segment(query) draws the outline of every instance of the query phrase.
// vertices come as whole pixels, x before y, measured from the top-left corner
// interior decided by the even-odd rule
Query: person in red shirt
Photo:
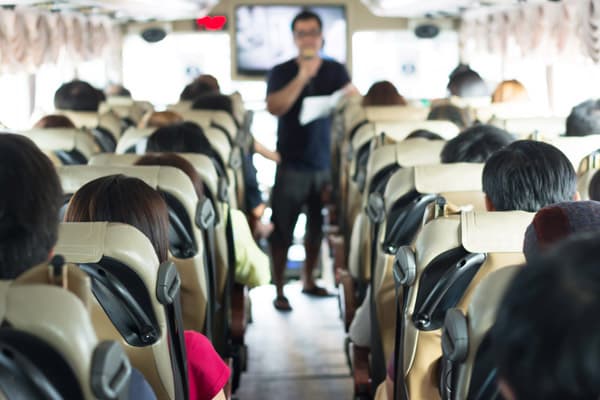
[[[73,195],[65,216],[65,222],[88,222],[99,221],[118,222],[132,225],[147,236],[155,249],[160,263],[168,260],[168,228],[169,224],[167,206],[161,195],[155,190],[139,179],[120,175],[113,175],[96,179],[83,186]],[[230,371],[207,338],[199,332],[185,330],[184,334],[187,358],[190,400],[225,399],[224,388],[230,376]]]

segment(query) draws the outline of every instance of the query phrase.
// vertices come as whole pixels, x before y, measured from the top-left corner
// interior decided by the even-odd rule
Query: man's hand
[[[306,54],[302,53],[298,59],[298,64],[299,68],[298,75],[305,81],[309,80],[316,76],[320,67],[322,63],[322,59],[317,56],[310,56],[310,54]]]

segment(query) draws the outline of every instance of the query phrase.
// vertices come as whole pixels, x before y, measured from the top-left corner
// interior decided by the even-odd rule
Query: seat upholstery
[[[594,151],[600,149],[600,135],[587,135],[589,136],[569,137],[542,138],[542,140],[546,141],[561,150],[571,162],[576,170],[579,168],[581,161]]]
[[[121,135],[121,123],[119,117],[114,113],[109,111],[104,113],[83,111],[63,110],[55,110],[60,114],[67,116],[78,128],[85,128],[92,129],[100,127],[111,133],[116,143]]]
[[[136,153],[140,154],[145,152],[146,146],[146,139],[158,128],[143,128],[129,127],[123,134],[119,140],[116,147],[115,153],[119,154],[128,153]],[[137,145],[143,146],[140,150],[141,151],[137,151]]]
[[[395,141],[400,141],[405,139],[412,132],[419,129],[423,129],[431,131],[440,135],[445,139],[451,139],[459,133],[459,129],[453,122],[441,120],[411,121],[404,121],[395,121],[375,122],[375,129],[378,134],[385,133],[386,136]]]
[[[491,121],[500,120],[504,121],[509,120],[535,120],[542,121],[549,117],[542,117],[548,113],[548,110],[538,107],[534,103],[527,101],[514,101],[510,102],[505,102],[493,103],[476,108],[476,116],[479,121],[487,122]]]
[[[410,398],[416,398],[439,399],[439,360],[441,356],[441,328],[446,310],[455,307],[465,312],[471,301],[475,289],[484,277],[498,269],[523,262],[522,247],[524,232],[535,214],[520,211],[498,212],[486,212],[466,211],[459,214],[436,219],[426,224],[418,235],[413,247],[404,247],[403,251],[414,255],[399,257],[397,266],[398,276],[408,277],[405,282],[406,302],[400,305],[403,309],[401,325],[402,337],[401,351],[402,355],[402,373]],[[414,258],[414,268],[406,261]]]
[[[366,120],[374,122],[397,121],[425,121],[429,112],[429,107],[400,106],[394,105],[392,106],[369,106],[365,107]]]
[[[44,153],[48,154],[57,165],[80,164],[85,164],[92,156],[100,151],[91,134],[85,130],[65,128],[50,128],[48,129],[35,129],[21,132],[21,134],[31,139]]]
[[[577,188],[582,200],[590,200],[589,187],[592,179],[598,170],[596,169],[591,169],[578,177]]]
[[[182,221],[190,229],[192,243],[184,243],[179,254],[174,254],[171,250],[171,257],[176,265],[182,281],[182,287],[181,294],[184,324],[185,328],[203,332],[205,328],[206,315],[209,298],[209,286],[205,262],[205,246],[200,229],[194,222],[198,198],[189,177],[175,167],[143,166],[127,166],[113,165],[111,166],[93,166],[61,167],[58,171],[64,193],[72,194],[85,184],[99,177],[115,174],[122,174],[140,179],[153,188],[165,193],[171,194],[181,205],[186,213],[187,223]]]
[[[482,280],[473,293],[472,299],[468,307],[466,317],[460,309],[452,309],[447,313],[443,330],[442,345],[444,356],[444,365],[448,362],[452,363],[452,371],[450,377],[443,374],[442,379],[443,388],[449,399],[461,399],[472,398],[469,393],[478,393],[494,368],[489,362],[489,347],[482,345],[487,338],[489,331],[494,323],[500,301],[509,284],[520,269],[520,266],[508,266],[492,272]],[[465,341],[461,344],[455,343],[461,340]],[[467,327],[464,331],[459,326]],[[475,376],[478,381],[472,381]]]
[[[154,336],[155,340],[152,344],[143,346],[129,344],[97,301],[92,307],[92,321],[97,335],[102,339],[120,341],[134,366],[148,379],[158,398],[175,399],[175,377],[172,369],[166,315],[156,296],[159,264],[155,251],[147,237],[133,227],[124,224],[100,222],[90,223],[62,223],[59,229],[59,237],[55,252],[64,256],[67,262],[81,264],[98,264],[104,259],[115,260],[135,274],[136,282],[143,285],[139,294],[149,301],[149,308],[143,310],[155,322],[158,335]]]
[[[1,281],[0,286],[0,321],[11,326],[0,328],[0,347],[4,358],[11,352],[10,360],[18,364],[19,356],[29,360],[40,374],[32,378],[37,381],[37,385],[27,385],[27,390],[33,392],[38,385],[43,385],[45,377],[64,398],[80,398],[88,400],[110,398],[95,389],[99,382],[96,377],[101,376],[105,379],[104,390],[113,391],[120,395],[127,393],[131,368],[129,362],[122,349],[115,343],[99,343],[88,313],[80,299],[74,294],[63,288],[43,283],[36,283],[19,278],[14,281]],[[101,364],[100,357],[108,352],[114,357],[115,364]],[[14,391],[18,377],[13,374],[10,385]],[[24,374],[33,373],[30,366]]]
[[[232,115],[225,111],[217,110],[211,110],[192,109],[188,110],[183,110],[179,111],[180,115],[185,119],[196,123],[205,129],[218,127],[224,131],[228,136],[230,143],[236,140],[238,131],[235,119]]]
[[[534,134],[538,134],[544,137],[556,137],[564,133],[566,123],[564,117],[531,117],[503,118],[499,117],[492,120],[492,124],[504,129],[511,133],[515,134],[519,137],[526,138]]]

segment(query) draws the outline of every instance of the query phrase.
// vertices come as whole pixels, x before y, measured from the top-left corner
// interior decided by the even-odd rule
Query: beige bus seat
[[[424,129],[438,134],[447,140],[456,136],[459,132],[459,127],[450,121],[438,120],[428,120],[424,121],[411,121],[375,122],[375,130],[377,134],[385,134],[386,137],[394,141],[400,141],[405,139],[412,132],[419,129]]]
[[[402,310],[400,346],[397,350],[401,361],[395,383],[409,394],[410,398],[439,399],[439,360],[442,354],[441,345],[441,331],[446,311],[454,306],[465,312],[471,301],[473,292],[483,278],[495,270],[524,262],[522,247],[524,232],[535,214],[520,211],[498,212],[465,211],[459,214],[435,219],[425,225],[417,237],[414,246],[402,246],[397,253],[394,273],[398,278],[398,283],[404,286],[404,302],[398,305]]]
[[[129,127],[122,135],[117,144],[115,151],[116,154],[133,153],[142,154],[145,152],[146,148],[147,139],[157,128],[152,127],[146,128]]]
[[[480,107],[477,107],[475,111],[477,120],[487,123],[491,121],[497,120],[520,119],[537,118],[546,114],[548,110],[545,110],[537,106],[533,103],[529,101],[514,101],[512,102],[508,102],[492,103],[488,105]]]
[[[433,203],[449,203],[458,206],[481,210],[485,209],[484,195],[481,190],[481,176],[484,164],[466,163],[453,163],[416,166],[397,170],[390,178],[383,194],[371,194],[367,207],[367,214],[375,227],[372,238],[371,257],[366,264],[364,274],[370,273],[372,292],[371,304],[372,314],[376,319],[371,321],[372,327],[372,351],[376,361],[373,367],[375,373],[382,374],[392,353],[396,328],[395,298],[393,274],[393,257],[399,247],[410,244],[421,227],[428,207]],[[381,354],[375,355],[378,348]]]
[[[541,139],[553,145],[562,151],[572,163],[575,169],[578,170],[580,164],[588,155],[596,150],[600,149],[600,135],[587,135],[589,136],[567,137],[564,136],[551,138],[543,138]]]
[[[49,129],[35,129],[21,132],[22,135],[26,136],[34,142],[42,151],[50,156],[54,163],[58,163],[58,165],[63,165],[86,164],[91,157],[99,152],[100,150],[91,134],[85,130],[65,128],[51,128]]]
[[[194,221],[198,204],[197,196],[193,186],[187,175],[175,167],[141,166],[124,166],[120,163],[111,163],[111,166],[88,166],[59,168],[58,172],[64,193],[68,195],[76,192],[80,187],[89,182],[100,177],[115,174],[122,174],[140,179],[156,190],[168,195],[166,199],[170,211],[170,242],[169,251],[182,279],[182,288],[181,292],[184,327],[211,335],[211,326],[207,323],[212,317],[210,309],[215,305],[210,303],[211,283],[214,282],[214,275],[205,261],[205,244],[201,230]]]
[[[98,342],[92,323],[83,303],[72,293],[60,287],[44,284],[25,283],[19,279],[11,282],[3,281],[0,286],[0,320],[11,327],[0,327],[0,363],[4,378],[0,378],[0,393],[9,399],[59,398],[85,400],[126,398],[131,370],[131,366],[121,346],[114,342]]]
[[[593,169],[589,170],[583,174],[578,176],[577,188],[582,200],[590,200],[589,187],[592,179],[598,170],[599,169]]]
[[[180,100],[180,101],[174,104],[168,105],[167,108],[169,110],[177,113],[181,113],[183,111],[191,110],[192,105],[192,101],[182,100]]]
[[[492,119],[491,123],[516,135],[521,138],[527,138],[533,135],[538,135],[550,138],[556,137],[564,133],[565,131],[566,122],[564,117],[522,117],[520,118],[512,118],[504,119],[496,118]]]
[[[373,122],[409,121],[425,121],[429,112],[429,107],[401,106],[394,105],[392,106],[369,106],[365,107],[366,120]]]
[[[177,274],[169,276],[159,264],[155,251],[147,237],[135,228],[125,224],[102,222],[86,223],[62,223],[59,229],[59,238],[55,251],[63,256],[67,262],[76,263],[90,275],[96,301],[92,307],[92,321],[97,334],[102,339],[120,341],[134,366],[147,378],[159,399],[179,399],[187,381],[187,370],[181,373],[176,350],[182,346],[185,356],[185,346],[173,328],[177,321],[171,321],[161,301],[161,288],[174,286],[173,279],[178,280]],[[174,269],[170,267],[168,272],[172,273]]]
[[[492,398],[497,391],[496,381],[492,375],[495,369],[491,357],[489,331],[494,323],[499,304],[509,284],[519,270],[519,265],[500,269],[491,273],[481,281],[475,290],[466,315],[459,309],[454,308],[447,311],[442,332],[443,368],[441,378],[441,385],[445,398],[452,399],[459,399],[474,398],[476,393],[489,393],[483,398]]]
[[[108,96],[106,101],[101,103],[99,107],[99,113],[102,114],[109,111],[112,111],[122,120],[128,121],[129,126],[137,124],[148,110],[152,110],[151,103],[149,109],[146,103],[142,104],[135,101],[130,97],[124,96]]]
[[[216,128],[220,129],[227,134],[231,144],[236,140],[238,132],[237,123],[232,115],[225,111],[219,110],[212,110],[192,109],[188,110],[180,111],[180,115],[185,119],[196,123],[204,128]]]
[[[95,112],[64,110],[55,110],[60,114],[67,116],[78,128],[86,128],[90,130],[98,144],[103,151],[112,152],[115,148],[122,131],[123,127],[119,118],[116,114],[109,112],[102,114]]]

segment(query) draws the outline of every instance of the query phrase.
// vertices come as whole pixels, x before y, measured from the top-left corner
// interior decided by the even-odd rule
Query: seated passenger
[[[489,95],[489,89],[479,74],[473,70],[467,65],[463,64],[459,64],[451,73],[449,77],[449,81],[447,85],[447,89],[450,95],[464,98],[477,97],[485,97]]]
[[[489,211],[501,211],[518,210],[534,212],[545,206],[563,201],[579,200],[580,197],[576,187],[576,175],[572,165],[564,154],[558,148],[546,143],[528,140],[521,140],[514,142],[493,154],[487,161],[483,170],[482,181],[483,190],[486,195],[486,205]]]
[[[270,271],[269,259],[256,244],[253,238],[243,213],[235,209],[230,209],[231,214],[236,258],[235,277],[236,282],[247,286],[251,288],[269,283],[271,278]],[[190,178],[194,186],[198,198],[204,197],[204,185],[201,179],[193,165],[183,158],[174,153],[159,153],[155,154],[148,154],[139,159],[135,165],[155,165],[172,166],[181,170]]]
[[[600,99],[596,100],[588,100],[577,105],[572,109],[566,121],[566,136],[584,136],[594,134],[600,134]]]
[[[180,101],[193,101],[198,97],[204,94],[213,93],[220,93],[220,88],[217,79],[211,75],[205,74],[199,76],[196,78],[184,88],[180,95]]]
[[[421,138],[429,140],[443,140],[445,139],[441,136],[435,133],[425,129],[418,129],[408,134],[405,139]]]
[[[38,121],[34,124],[33,128],[39,129],[54,128],[76,128],[73,122],[67,117],[63,115],[55,114],[50,114],[52,115],[47,115],[43,117]]]
[[[491,342],[498,370],[499,388],[505,400],[531,400],[600,399],[600,379],[598,365],[600,354],[600,320],[596,317],[600,311],[600,236],[596,233],[587,233],[574,236],[521,269],[504,294],[495,323],[491,331]]]
[[[398,105],[404,106],[408,104],[405,99],[399,93],[395,86],[390,81],[379,81],[372,84],[363,98],[362,103],[363,106],[375,106]]]
[[[55,109],[79,111],[98,111],[100,102],[104,100],[103,94],[88,83],[80,80],[73,80],[60,86],[55,93],[54,100]]]
[[[522,83],[517,80],[513,79],[511,80],[505,80],[498,84],[494,91],[492,95],[492,103],[513,102],[526,102],[530,99],[525,88]]]
[[[114,175],[96,179],[83,186],[73,195],[65,215],[65,222],[92,222],[101,221],[125,223],[133,226],[146,235],[152,244],[161,263],[168,260],[168,231],[169,223],[167,206],[160,194],[141,180],[121,175]],[[215,398],[223,398],[223,389],[229,378],[229,369],[214,349],[206,337],[195,331],[184,331],[187,359],[190,400],[207,400]]]
[[[180,115],[172,111],[169,110],[165,111],[151,111],[145,114],[142,118],[139,123],[139,128],[159,128],[174,124],[181,123],[184,121]]]
[[[537,212],[532,222],[528,227],[525,234],[523,250],[526,259],[529,263],[534,259],[548,252],[549,249],[555,247],[557,242],[561,241],[571,235],[586,232],[600,232],[600,202],[592,201],[576,201],[574,202],[564,202],[544,207]]]
[[[476,163],[483,163],[496,151],[508,145],[513,141],[513,137],[506,131],[491,125],[477,124],[465,130],[458,135],[447,142],[443,148],[441,154],[441,163],[448,163],[465,162]]]
[[[63,202],[63,194],[59,178],[50,160],[28,138],[18,135],[0,133],[0,187],[7,188],[0,196],[0,280],[14,279],[22,273],[39,264],[46,262],[52,257],[54,247],[58,238],[59,211]],[[156,398],[149,384],[137,370],[132,369],[128,399],[156,400]]]
[[[449,103],[448,100],[441,100],[436,102],[431,108],[426,120],[441,120],[453,122],[456,125],[462,130],[470,126],[473,122],[471,116],[467,110],[456,105]]]

